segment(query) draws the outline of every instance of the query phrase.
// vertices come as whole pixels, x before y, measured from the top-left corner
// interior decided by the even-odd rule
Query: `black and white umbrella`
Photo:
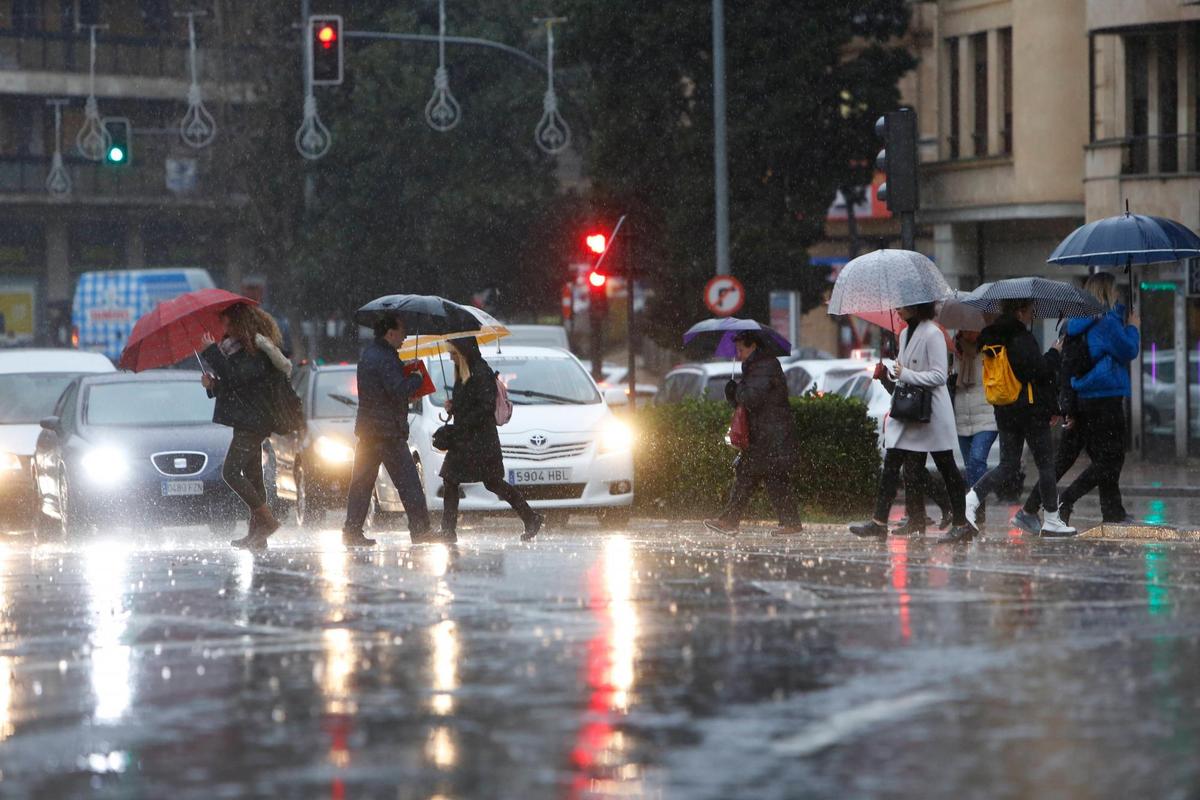
[[[1088,293],[1068,283],[1037,277],[1023,277],[999,280],[989,285],[982,286],[963,299],[964,303],[986,313],[999,314],[1004,300],[1030,299],[1034,301],[1034,317],[1039,318],[1085,317],[1103,313],[1104,309],[1095,298]]]

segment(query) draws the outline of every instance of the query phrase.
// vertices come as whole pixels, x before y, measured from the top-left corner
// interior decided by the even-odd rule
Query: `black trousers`
[[[226,454],[222,469],[222,478],[233,492],[252,510],[259,508],[266,503],[266,495],[262,467],[262,443],[267,437],[262,434],[243,429],[234,429],[233,438]]]
[[[910,519],[922,520],[926,518],[924,503],[926,497],[933,500],[943,515],[952,514],[952,504],[947,490],[944,481],[939,481],[932,476],[926,468],[925,461],[922,460],[921,466],[912,477],[908,475],[909,466],[910,462],[906,462],[902,470],[902,479],[906,488],[906,513]],[[915,495],[907,489],[911,481],[916,481],[920,483],[920,496]]]
[[[498,476],[482,482],[485,488],[510,505],[524,523],[529,524],[535,513],[519,490]],[[458,516],[460,483],[443,479],[443,511],[442,528],[443,532],[455,530]]]
[[[905,476],[906,507],[910,513],[910,518],[924,520],[925,485],[928,475],[923,476],[927,456],[932,455],[934,462],[946,485],[954,525],[965,525],[965,504],[966,484],[950,450],[929,453],[893,448],[886,451],[880,479],[874,518],[878,521],[886,522],[890,514],[890,509],[899,488],[902,468]],[[920,516],[914,517],[917,512]]]
[[[347,499],[347,515],[343,531],[350,533],[361,533],[369,508],[373,490],[380,465],[385,467],[398,492],[408,518],[410,535],[417,536],[426,533],[430,527],[429,514],[419,476],[406,439],[399,437],[365,438],[360,437],[356,444],[354,461]]]
[[[755,492],[760,484],[765,484],[768,499],[779,520],[780,525],[793,526],[801,523],[798,500],[793,489],[792,468],[766,470],[754,469],[745,463],[744,457],[739,457],[735,467],[735,479],[729,501],[720,519],[731,526],[737,526],[743,518]]]
[[[1074,426],[1063,433],[1055,459],[1056,480],[1061,479],[1074,464],[1081,453],[1086,452],[1091,463],[1060,496],[1060,503],[1069,507],[1098,486],[1103,519],[1107,522],[1121,521],[1127,516],[1120,490],[1119,481],[1125,457],[1126,420],[1123,397],[1080,400]],[[1036,513],[1041,503],[1040,487],[1034,487],[1023,509],[1030,513]]]
[[[986,500],[989,493],[994,492],[1007,483],[1015,479],[1020,470],[1024,445],[1028,444],[1038,470],[1038,482],[1039,500],[1048,508],[1057,510],[1059,504],[1052,443],[1048,419],[1040,416],[1027,415],[1016,419],[1007,418],[1002,422],[998,416],[1000,453],[1000,464],[982,476],[973,488],[981,500]]]

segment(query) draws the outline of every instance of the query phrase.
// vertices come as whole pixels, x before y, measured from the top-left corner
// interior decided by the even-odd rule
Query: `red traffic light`
[[[607,276],[597,271],[591,271],[588,276],[588,281],[591,286],[598,289],[604,287],[607,280]]]
[[[596,254],[601,254],[605,251],[607,243],[607,238],[603,233],[587,234],[585,241],[587,248],[592,252]]]
[[[337,32],[333,25],[325,24],[318,29],[317,38],[325,48],[331,48],[337,39]]]

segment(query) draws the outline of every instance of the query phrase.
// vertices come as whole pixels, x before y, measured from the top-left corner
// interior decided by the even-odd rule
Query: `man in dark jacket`
[[[357,440],[353,470],[348,490],[346,522],[343,527],[343,543],[347,546],[372,546],[376,542],[362,534],[380,464],[385,466],[399,494],[408,517],[410,536],[417,541],[427,536],[430,528],[429,514],[419,476],[408,445],[408,413],[411,394],[419,389],[423,380],[421,374],[405,375],[397,350],[406,338],[406,331],[398,318],[392,317],[376,322],[374,329],[375,338],[362,352],[356,369],[359,400],[355,429]]]
[[[966,508],[968,539],[978,530],[977,514],[982,500],[1015,477],[1019,469],[1024,446],[1028,443],[1038,470],[1041,496],[1047,500],[1047,511],[1041,527],[1042,536],[1074,535],[1075,531],[1060,520],[1049,420],[1057,413],[1056,383],[1060,364],[1061,339],[1043,355],[1036,339],[1029,330],[1034,308],[1033,300],[1004,301],[1001,316],[981,332],[978,342],[985,359],[985,371],[990,368],[987,359],[994,357],[990,348],[1003,346],[1013,374],[1021,386],[1016,402],[994,406],[1000,445],[1000,464],[983,475],[967,494]],[[955,540],[952,535],[942,540]]]
[[[738,357],[743,363],[741,381],[730,380],[726,386],[726,397],[731,405],[745,408],[749,422],[749,445],[735,461],[735,482],[728,505],[719,518],[706,520],[705,525],[711,530],[731,536],[736,535],[742,518],[759,483],[765,482],[768,497],[779,519],[779,527],[772,533],[779,535],[799,533],[802,529],[797,501],[792,488],[792,476],[797,454],[794,420],[789,402],[786,382],[779,360],[765,352],[758,334],[744,330],[734,339]]]

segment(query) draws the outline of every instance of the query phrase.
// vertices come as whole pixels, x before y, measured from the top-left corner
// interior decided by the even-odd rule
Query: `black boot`
[[[538,512],[534,512],[525,522],[525,530],[521,537],[521,541],[529,541],[536,537],[545,522],[545,515]]]
[[[376,540],[366,537],[361,530],[353,530],[343,529],[342,536],[342,541],[344,546],[349,548],[360,547],[371,547],[376,545]]]
[[[850,524],[849,529],[852,534],[861,538],[866,538],[885,539],[888,535],[888,529],[886,525],[881,525],[873,520],[863,523]]]
[[[943,544],[968,543],[976,536],[976,530],[968,525],[959,525],[954,527],[948,532],[937,540],[937,543]]]
[[[916,536],[922,536],[925,534],[928,520],[912,516],[904,520],[898,527],[891,529],[891,535],[903,537]]]

